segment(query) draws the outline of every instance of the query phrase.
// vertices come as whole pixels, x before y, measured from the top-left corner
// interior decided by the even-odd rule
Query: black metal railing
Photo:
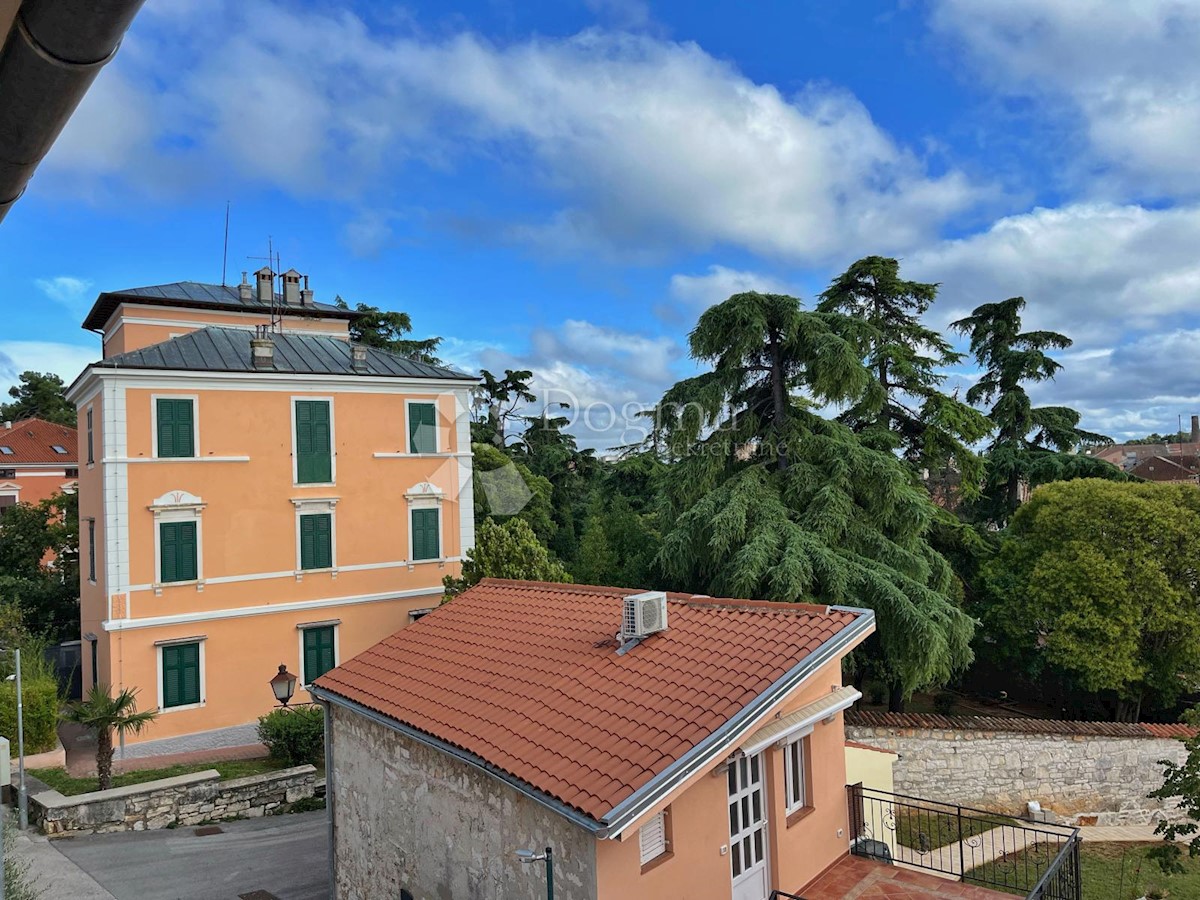
[[[853,854],[954,876],[965,882],[1039,900],[1080,900],[1078,829],[1056,825],[851,785],[847,788]]]
[[[779,890],[773,890],[767,900],[806,900],[799,895],[789,893]]]

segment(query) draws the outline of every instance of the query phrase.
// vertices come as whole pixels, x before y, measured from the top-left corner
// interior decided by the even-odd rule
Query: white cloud
[[[215,167],[304,196],[321,195],[360,205],[378,203],[382,180],[415,161],[442,168],[481,158],[558,208],[546,217],[513,225],[506,236],[570,249],[599,247],[627,252],[730,244],[789,259],[822,260],[860,243],[890,251],[908,248],[934,235],[942,223],[978,200],[979,190],[960,172],[931,173],[919,155],[891,139],[852,95],[836,88],[810,85],[791,97],[751,79],[694,44],[595,30],[564,39],[534,38],[499,47],[469,33],[435,41],[372,32],[348,11],[328,15],[268,3],[226,4],[218,11],[186,5],[136,24],[114,66],[128,83],[146,86],[128,105],[134,116],[112,115],[112,93],[90,92],[80,112],[103,147],[106,172],[121,168],[146,191],[190,178],[203,183]],[[64,150],[59,163],[71,167],[76,154]]]
[[[1178,316],[1200,310],[1200,207],[1148,209],[1133,205],[1077,204],[1055,209],[1036,209],[1029,213],[1000,219],[986,231],[960,240],[947,241],[912,255],[903,262],[906,277],[942,282],[937,310],[940,325],[966,313],[979,304],[1019,295],[1027,299],[1025,327],[1061,330],[1084,346],[1110,346],[1119,336],[1174,323]]]
[[[35,284],[40,291],[52,300],[62,305],[72,312],[82,314],[86,309],[89,303],[93,298],[90,293],[93,283],[89,280],[76,277],[63,275],[46,278],[35,279]]]
[[[72,344],[38,341],[0,341],[0,397],[7,397],[8,387],[16,384],[21,373],[28,370],[59,375],[68,386],[90,363],[97,361],[101,355],[98,346],[83,346]]]
[[[752,271],[737,270],[721,265],[711,265],[706,274],[700,275],[675,274],[671,276],[669,288],[671,296],[696,313],[737,293],[748,292],[794,294],[796,290],[780,279]]]
[[[1034,96],[1066,99],[1075,106],[1092,146],[1105,159],[1139,178],[1128,183],[1140,191],[1200,190],[1200,174],[1195,165],[1195,149],[1200,143],[1200,18],[1200,4],[1178,0],[1138,0],[1132,3],[1109,0],[934,0],[933,28],[962,42],[968,53],[1002,90]]]

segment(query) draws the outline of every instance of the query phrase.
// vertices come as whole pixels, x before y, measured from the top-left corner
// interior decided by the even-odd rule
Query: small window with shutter
[[[296,400],[294,409],[295,419],[295,440],[296,480],[297,484],[332,483],[332,430],[330,401],[324,400]]]
[[[639,828],[640,860],[643,866],[660,857],[668,851],[668,845],[666,823],[666,810],[662,810]]]
[[[436,507],[425,509],[412,509],[411,514],[412,561],[437,559],[441,558],[440,539],[440,512]]]
[[[436,405],[432,403],[423,403],[411,402],[407,405],[409,433],[409,452],[415,454],[437,453],[437,420]]]
[[[303,632],[303,683],[307,685],[312,683],[318,678],[336,666],[335,639],[335,625],[305,628]]]
[[[199,704],[201,700],[200,669],[200,642],[185,643],[165,646],[161,647],[162,673],[162,700],[164,708]]]
[[[160,523],[160,583],[196,581],[198,577],[197,552],[197,523],[193,521]]]
[[[195,456],[194,425],[194,401],[189,398],[156,398],[156,414],[157,458],[189,458]]]
[[[301,568],[305,570],[332,568],[333,564],[332,553],[332,515],[328,513],[308,514],[299,516],[300,530]]]

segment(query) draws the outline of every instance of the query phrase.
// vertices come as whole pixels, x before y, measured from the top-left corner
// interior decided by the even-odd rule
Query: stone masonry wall
[[[178,825],[187,826],[224,819],[257,817],[280,811],[288,804],[313,796],[316,782],[316,770],[311,764],[222,782],[218,771],[212,770],[135,785],[71,796],[50,790],[33,793],[30,798],[30,816],[44,833],[51,836],[74,834],[148,830]]]
[[[1176,816],[1176,803],[1150,799],[1145,795],[1163,784],[1159,759],[1181,762],[1185,755],[1182,742],[1177,737],[1157,737],[1149,734],[1121,736],[1097,734],[1029,733],[1037,725],[1021,719],[1022,732],[949,727],[918,727],[846,725],[846,738],[899,753],[894,769],[895,793],[1015,814],[1025,814],[1027,801],[1036,800],[1061,824],[1106,825],[1148,824]]]
[[[402,897],[402,889],[422,900],[541,900],[547,895],[542,863],[522,864],[515,856],[516,849],[553,849],[556,900],[596,900],[595,840],[589,833],[487,773],[334,704],[329,713],[332,747],[328,788],[333,813],[337,900],[371,900]]]

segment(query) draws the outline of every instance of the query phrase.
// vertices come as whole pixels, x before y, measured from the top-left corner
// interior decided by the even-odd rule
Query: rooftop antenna
[[[282,312],[276,300],[277,293],[275,289],[275,278],[280,276],[280,256],[273,248],[273,237],[268,234],[268,257],[247,257],[247,259],[258,260],[265,260],[272,277],[272,287],[269,307],[270,313],[270,330],[277,333],[282,331]]]
[[[222,276],[221,283],[222,287],[226,286],[226,274],[227,264],[228,244],[230,213],[230,201],[227,199],[227,204],[225,220],[224,239],[222,269]]]

